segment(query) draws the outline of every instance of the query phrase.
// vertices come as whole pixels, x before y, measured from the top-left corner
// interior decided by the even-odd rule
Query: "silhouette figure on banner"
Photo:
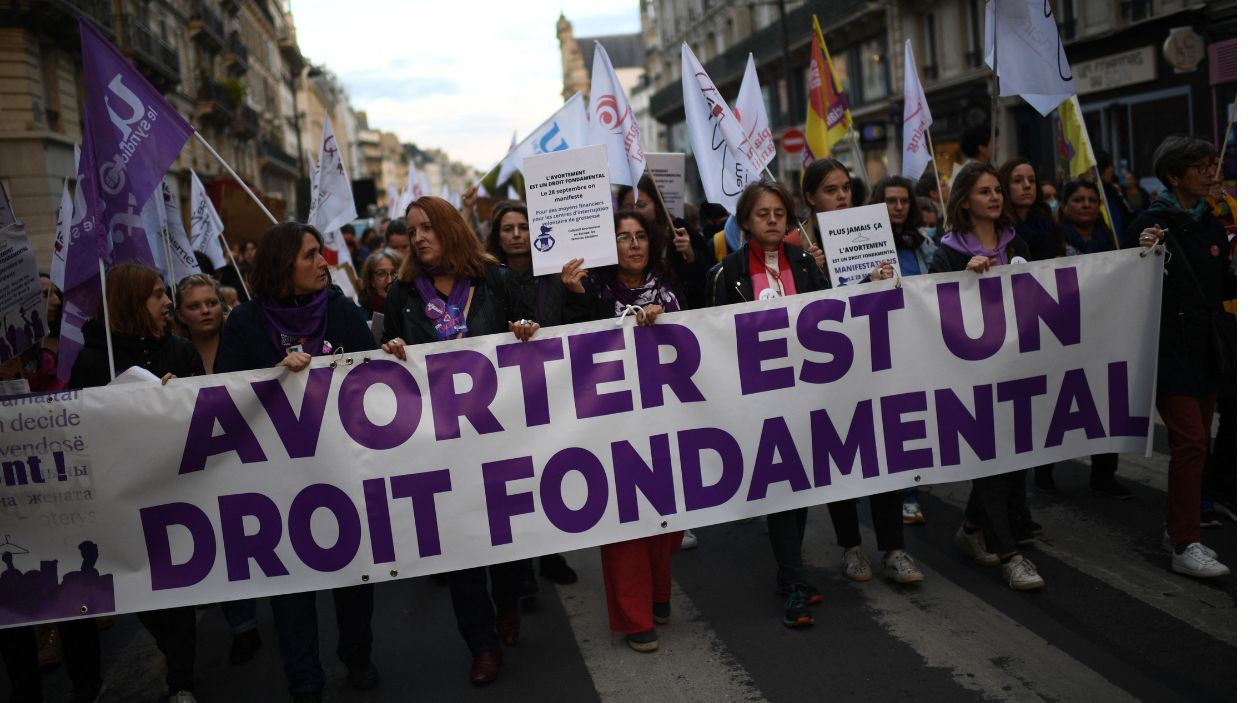
[[[109,613],[116,609],[112,574],[100,574],[96,567],[99,556],[98,546],[92,541],[84,541],[77,546],[82,559],[80,569],[66,573],[58,585],[58,560],[40,560],[39,568],[21,572],[15,564],[16,557],[31,556],[29,551],[13,543],[9,535],[5,535],[5,540],[0,545],[0,559],[5,567],[0,573],[0,627],[43,620]]]

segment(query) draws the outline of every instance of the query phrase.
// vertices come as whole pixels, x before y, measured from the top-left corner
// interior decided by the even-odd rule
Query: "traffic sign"
[[[799,153],[803,150],[805,142],[805,136],[802,130],[793,127],[784,131],[781,136],[780,141],[781,147],[786,153],[795,154]]]

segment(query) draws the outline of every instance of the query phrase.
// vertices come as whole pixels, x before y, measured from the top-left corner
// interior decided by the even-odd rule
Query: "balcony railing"
[[[140,70],[160,91],[169,91],[181,83],[179,52],[174,47],[166,43],[147,27],[132,17],[123,17],[123,25],[125,29],[126,48]]]
[[[66,45],[76,46],[78,42],[78,19],[83,18],[90,20],[112,41],[116,38],[113,1],[109,0],[0,0],[0,25],[23,27],[34,30],[42,36],[46,36]]]
[[[281,144],[266,138],[261,141],[261,155],[270,164],[293,175],[299,175],[299,162],[295,156],[287,152]]]
[[[197,93],[196,114],[197,119],[211,125],[222,126],[229,124],[235,115],[234,100],[229,90],[220,82],[213,80],[202,80],[199,85]]]
[[[225,35],[224,25],[220,16],[203,0],[196,0],[192,6],[192,13],[188,22],[188,33],[191,38],[199,42],[211,51],[217,51],[224,47]]]
[[[250,139],[259,135],[260,131],[260,123],[259,114],[256,110],[243,103],[236,111],[234,123],[234,131],[237,136],[244,139]]]
[[[1121,14],[1124,21],[1129,22],[1134,22],[1147,19],[1153,15],[1153,4],[1151,0],[1121,0],[1120,4]]]

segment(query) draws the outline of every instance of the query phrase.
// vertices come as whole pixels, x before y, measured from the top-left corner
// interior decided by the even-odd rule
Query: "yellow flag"
[[[1076,179],[1087,176],[1090,170],[1094,170],[1093,179],[1099,188],[1100,196],[1100,212],[1103,220],[1109,230],[1116,232],[1109,212],[1100,178],[1097,172],[1097,165],[1084,121],[1078,97],[1074,95],[1060,104],[1058,111],[1061,127],[1058,149],[1060,158],[1067,166],[1066,170],[1070,178]]]
[[[813,34],[808,75],[808,98],[805,131],[805,145],[803,163],[805,167],[814,160],[829,156],[833,146],[848,135],[853,126],[851,113],[837,76],[834,71],[818,20],[813,14]]]

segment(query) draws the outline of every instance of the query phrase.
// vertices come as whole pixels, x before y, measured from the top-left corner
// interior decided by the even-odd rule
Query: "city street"
[[[1171,573],[1161,543],[1167,456],[1121,457],[1120,475],[1137,497],[1125,502],[1102,498],[1084,488],[1089,465],[1070,461],[1056,467],[1056,495],[1030,494],[1034,518],[1046,532],[1027,552],[1047,582],[1042,591],[1013,592],[1004,585],[997,569],[978,567],[963,557],[952,542],[968,487],[961,483],[931,486],[920,495],[927,524],[907,528],[908,547],[927,577],[917,588],[905,588],[877,579],[855,584],[838,574],[839,551],[825,510],[811,509],[805,547],[812,583],[826,595],[815,611],[817,626],[805,631],[788,631],[780,622],[781,599],[772,593],[773,564],[763,519],[699,529],[699,547],[674,555],[674,618],[659,630],[661,647],[654,655],[636,654],[608,630],[597,549],[567,555],[582,579],[565,588],[542,582],[538,610],[524,615],[521,642],[507,649],[500,680],[481,690],[468,684],[469,656],[456,629],[447,592],[430,577],[379,585],[374,620],[374,656],[383,684],[371,693],[354,693],[334,655],[334,621],[329,596],[322,598],[322,658],[329,680],[325,699],[337,703],[399,701],[897,701],[901,700],[1102,701],[1231,701],[1235,698],[1236,594],[1235,523],[1204,531],[1203,542],[1216,549],[1235,575],[1202,582]],[[199,702],[286,701],[284,681],[268,607],[261,607],[264,647],[252,663],[232,668],[226,660],[230,637],[219,608],[200,610],[196,693]],[[131,614],[103,633],[107,686],[102,701],[155,701],[163,689],[163,663],[151,639]],[[50,702],[68,697],[68,681],[62,667],[44,677]],[[866,502],[860,501],[865,544],[879,570]]]

